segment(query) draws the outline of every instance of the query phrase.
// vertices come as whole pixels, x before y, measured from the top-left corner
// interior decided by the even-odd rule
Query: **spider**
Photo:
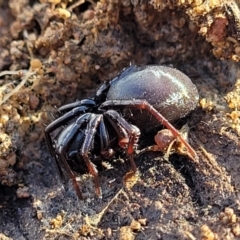
[[[197,160],[197,155],[195,151],[170,122],[185,116],[196,107],[199,99],[197,88],[186,75],[176,69],[164,66],[153,65],[139,66],[134,65],[127,68],[120,72],[116,78],[103,84],[97,91],[94,97],[85,99],[64,105],[58,109],[61,116],[53,121],[46,127],[45,132],[46,140],[51,153],[54,158],[59,171],[62,175],[62,166],[72,181],[77,194],[80,199],[84,199],[76,180],[75,173],[86,167],[93,176],[97,196],[101,196],[101,188],[99,182],[98,172],[95,164],[99,158],[110,159],[113,157],[115,152],[125,152],[129,158],[132,170],[136,172],[137,168],[134,162],[134,154],[142,130],[150,126],[163,125],[170,131],[175,138],[185,146],[187,152],[191,159]],[[52,133],[57,130],[59,131],[54,138]]]

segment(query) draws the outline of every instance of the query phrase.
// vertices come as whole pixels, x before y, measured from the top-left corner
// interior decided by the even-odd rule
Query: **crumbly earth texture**
[[[214,1],[188,0],[161,1],[157,0],[97,0],[14,0],[0,1],[0,239],[139,239],[185,239],[196,240],[240,239],[240,204],[239,200],[240,178],[240,153],[239,146],[240,124],[240,75],[239,71],[240,49],[240,25],[238,1],[212,0]],[[104,162],[99,170],[103,194],[103,198],[96,197],[91,175],[87,174],[79,175],[84,201],[78,200],[70,180],[62,182],[57,173],[57,169],[46,145],[44,134],[45,125],[59,115],[54,107],[93,95],[96,89],[102,82],[113,78],[120,71],[131,63],[140,65],[151,64],[160,64],[176,67],[188,75],[197,86],[200,96],[199,107],[188,116],[174,125],[179,128],[187,122],[189,129],[189,141],[199,156],[198,164],[177,152],[167,158],[158,152],[147,152],[136,155],[135,160],[139,170],[137,176],[130,173],[130,164],[124,159],[115,159],[110,163]],[[139,149],[155,144],[153,140],[157,130],[152,130],[142,135],[139,144]]]

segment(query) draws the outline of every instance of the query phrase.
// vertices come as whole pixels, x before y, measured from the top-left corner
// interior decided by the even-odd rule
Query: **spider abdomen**
[[[107,100],[126,100],[143,99],[147,101],[169,121],[174,121],[187,115],[191,110],[195,109],[199,99],[197,88],[187,76],[178,70],[170,67],[153,65],[147,66],[131,66],[111,82],[109,90],[107,94]]]

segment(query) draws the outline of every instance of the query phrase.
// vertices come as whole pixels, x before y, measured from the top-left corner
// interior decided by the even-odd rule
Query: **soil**
[[[0,2],[0,180],[0,239],[134,239],[198,239],[207,240],[230,239],[240,239],[240,208],[239,195],[240,183],[239,116],[240,90],[238,63],[240,56],[238,2],[232,1],[139,1],[77,0],[73,1],[41,0],[11,0]],[[45,141],[44,134],[44,127],[59,115],[55,107],[94,95],[95,91],[104,81],[112,79],[125,67],[131,63],[138,65],[155,64],[172,66],[179,69],[189,76],[198,88],[200,99],[199,106],[186,117],[173,124],[179,129],[185,124],[189,126],[188,141],[198,154],[199,161],[195,162],[176,151],[167,157],[161,152],[136,152],[135,161],[139,171],[136,175],[132,174],[130,164],[126,159],[116,158],[99,166],[99,175],[101,180],[102,198],[96,196],[92,176],[86,173],[78,176],[84,200],[79,200],[70,179],[61,179]],[[139,143],[139,150],[154,144],[154,136],[158,129],[154,129],[146,133],[142,133]]]

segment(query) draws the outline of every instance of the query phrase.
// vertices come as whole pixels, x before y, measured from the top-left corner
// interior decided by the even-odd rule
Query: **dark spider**
[[[183,139],[181,135],[169,121],[174,121],[186,115],[196,107],[199,99],[198,92],[195,86],[188,77],[178,70],[169,67],[153,65],[151,66],[131,66],[123,70],[117,77],[110,81],[103,84],[98,90],[93,98],[86,99],[65,105],[58,109],[61,116],[48,125],[45,130],[46,140],[51,153],[55,159],[60,173],[62,173],[61,166],[63,166],[72,180],[78,196],[81,200],[83,198],[75,177],[75,171],[79,172],[83,167],[83,160],[88,170],[93,176],[97,194],[101,196],[101,190],[99,182],[98,173],[95,164],[97,160],[95,156],[109,159],[114,156],[114,151],[125,151],[129,157],[132,169],[135,173],[137,170],[133,157],[141,131],[140,133],[139,128],[143,129],[147,127],[161,124],[171,131],[174,137],[184,145],[188,154],[193,160],[197,160],[197,155],[193,148]],[[58,129],[60,130],[52,140],[51,133]]]

